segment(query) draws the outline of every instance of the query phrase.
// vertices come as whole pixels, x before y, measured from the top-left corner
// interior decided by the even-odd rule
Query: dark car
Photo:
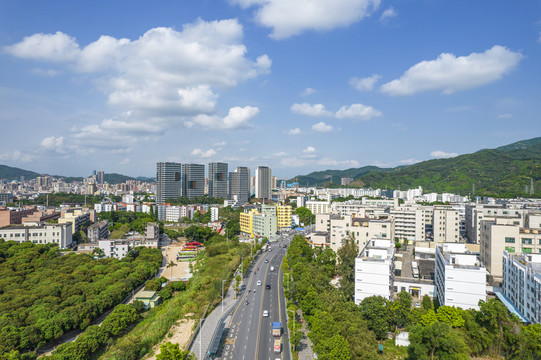
[[[271,287],[268,283],[266,286],[266,289],[270,289]]]

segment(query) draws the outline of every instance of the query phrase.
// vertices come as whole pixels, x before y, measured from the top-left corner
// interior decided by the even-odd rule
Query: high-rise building
[[[241,205],[249,201],[250,195],[250,170],[246,167],[237,167],[234,172],[229,173],[229,196],[231,200],[237,201],[237,204]]]
[[[190,199],[197,197],[203,196],[204,192],[205,172],[205,166],[202,164],[182,164],[182,195]]]
[[[272,183],[272,172],[270,168],[265,166],[260,166],[256,169],[255,180],[255,197],[258,198],[268,199],[271,197]]]
[[[157,165],[157,187],[156,204],[161,204],[165,203],[167,199],[173,199],[181,196],[182,165],[180,163],[168,162],[159,162]]]
[[[104,171],[97,171],[96,176],[97,185],[98,184],[103,185],[104,181]]]
[[[208,176],[208,193],[210,197],[218,198],[227,199],[228,193],[227,176],[228,178],[228,163],[215,162],[213,163],[209,163]]]

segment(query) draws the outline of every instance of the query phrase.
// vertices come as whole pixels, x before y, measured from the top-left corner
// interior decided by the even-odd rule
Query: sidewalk
[[[306,326],[306,322],[303,317],[303,321],[301,331],[303,332],[303,336],[297,348],[298,354],[298,360],[314,360],[314,354],[312,348],[313,346],[310,340],[307,336],[308,332],[309,332]],[[302,311],[298,309],[297,314],[302,317]]]
[[[223,307],[223,313],[222,310],[222,304],[219,304],[207,317],[204,321],[201,329],[198,333],[191,345],[190,351],[194,353],[198,360],[202,360],[205,356],[213,337],[215,331],[222,316],[223,315],[231,311],[236,304],[238,299],[234,298],[233,280],[226,292]],[[239,292],[239,298],[242,294],[242,291]],[[201,350],[201,358],[200,355],[200,348]]]

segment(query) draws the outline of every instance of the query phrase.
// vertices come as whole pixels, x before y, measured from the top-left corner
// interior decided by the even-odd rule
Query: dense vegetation
[[[109,223],[110,239],[123,239],[127,232],[134,231],[143,234],[146,232],[147,223],[152,222],[157,222],[156,218],[153,214],[149,214],[140,212],[113,211],[111,212],[101,212],[97,214],[98,220],[107,220]],[[160,231],[163,231],[163,227],[160,222]]]
[[[344,170],[331,170],[317,171],[304,175],[299,175],[292,179],[288,180],[288,183],[298,182],[300,187],[311,186],[322,186],[327,183],[333,183],[338,186],[341,182],[341,178],[351,178],[356,179],[363,175],[373,172],[383,172],[390,171],[393,169],[381,168],[374,166],[366,166],[359,168],[352,168]]]
[[[113,259],[93,259],[90,255],[78,254],[61,255],[55,244],[37,245],[30,242],[21,243],[0,241],[0,356],[13,350],[24,352],[35,350],[48,342],[59,338],[68,331],[87,328],[94,319],[123,300],[130,292],[157,271],[162,260],[162,254],[158,249],[137,248],[137,252],[121,260]]]
[[[290,284],[291,292],[290,298],[302,309],[311,329],[309,336],[312,340],[319,359],[345,360],[350,359],[376,359],[377,342],[385,343],[383,358],[416,360],[435,359],[469,359],[473,357],[519,359],[541,359],[541,328],[539,324],[523,326],[515,316],[509,314],[505,306],[496,299],[480,302],[480,310],[467,310],[446,306],[439,307],[426,296],[423,300],[420,308],[412,307],[412,297],[406,292],[401,292],[393,302],[380,297],[368,297],[357,307],[352,300],[353,256],[349,255],[356,245],[347,241],[345,246],[339,250],[336,257],[331,250],[311,249],[302,236],[296,236],[289,247],[283,266],[285,284],[290,274],[293,280]],[[387,334],[402,330],[409,331],[410,346],[406,349],[394,347],[393,340],[387,340]],[[339,289],[331,286],[329,282],[337,273],[342,276]],[[292,343],[298,343],[299,335],[292,333]],[[288,308],[295,309],[295,305],[289,301]]]

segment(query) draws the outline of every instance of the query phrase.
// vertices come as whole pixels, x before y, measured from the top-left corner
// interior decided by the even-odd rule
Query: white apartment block
[[[459,211],[451,206],[434,206],[433,215],[433,240],[435,243],[454,242],[460,242],[460,228]]]
[[[399,207],[399,200],[398,198],[390,199],[371,199],[364,197],[362,199],[362,204],[365,205],[379,207],[388,207],[392,209]]]
[[[481,261],[486,267],[488,272],[497,279],[501,279],[503,275],[502,262],[502,258],[504,250],[508,251],[510,254],[521,253],[541,253],[541,238],[540,229],[532,229],[522,228],[516,224],[516,219],[512,219],[505,217],[498,217],[493,220],[485,220],[481,221],[480,232],[481,241],[480,245],[481,251]]]
[[[480,261],[478,254],[469,252],[464,243],[445,243],[436,247],[434,290],[435,296],[438,300],[441,306],[455,306],[464,309],[472,309],[479,310],[478,302],[481,300],[486,300],[486,277],[487,271]]]
[[[163,207],[165,211],[165,221],[173,222],[177,222],[181,219],[185,217],[190,218],[188,219],[193,219],[194,211],[194,206],[173,206],[167,205]]]
[[[108,257],[120,259],[124,258],[129,252],[129,242],[122,240],[106,239],[104,240],[99,240],[99,248],[103,250],[105,257]]]
[[[433,218],[433,206],[418,206],[404,206],[391,210],[390,214],[394,217],[395,235],[400,239],[421,241],[425,241],[427,238],[427,232],[432,228]]]
[[[70,247],[72,244],[72,224],[70,223],[61,224],[35,223],[27,223],[27,226],[13,226],[0,228],[0,237],[7,241],[16,241],[20,243],[28,241],[37,244],[46,244],[53,243],[58,244],[58,247],[62,249]]]
[[[74,209],[69,211],[62,211],[62,216],[58,220],[58,224],[71,223],[72,225],[72,234],[80,230],[81,226],[85,224],[90,222],[90,213],[88,210],[78,209]]]
[[[517,255],[504,251],[503,256],[503,293],[507,299],[520,313],[528,322],[535,324],[541,323],[541,254],[525,254]]]
[[[393,280],[394,276],[393,259],[395,250],[394,245],[394,241],[390,240],[376,239],[372,239],[366,245],[355,260],[355,287],[354,300],[357,305],[361,303],[363,299],[372,296],[381,296],[390,301],[393,295]]]
[[[507,217],[513,220],[514,224],[523,227],[525,226],[524,219],[528,212],[528,209],[511,208],[507,208],[502,205],[493,205],[478,204],[474,205],[467,205],[465,209],[465,215],[466,235],[471,243],[481,243],[481,221],[486,220],[493,220],[497,217]]]
[[[319,201],[309,200],[311,201],[306,201],[306,205],[305,205],[312,213],[313,214],[317,215],[318,214],[326,214],[330,213],[331,205],[329,201]]]
[[[213,222],[218,221],[219,215],[219,208],[217,207],[212,207],[210,208],[211,218],[211,222]]]

